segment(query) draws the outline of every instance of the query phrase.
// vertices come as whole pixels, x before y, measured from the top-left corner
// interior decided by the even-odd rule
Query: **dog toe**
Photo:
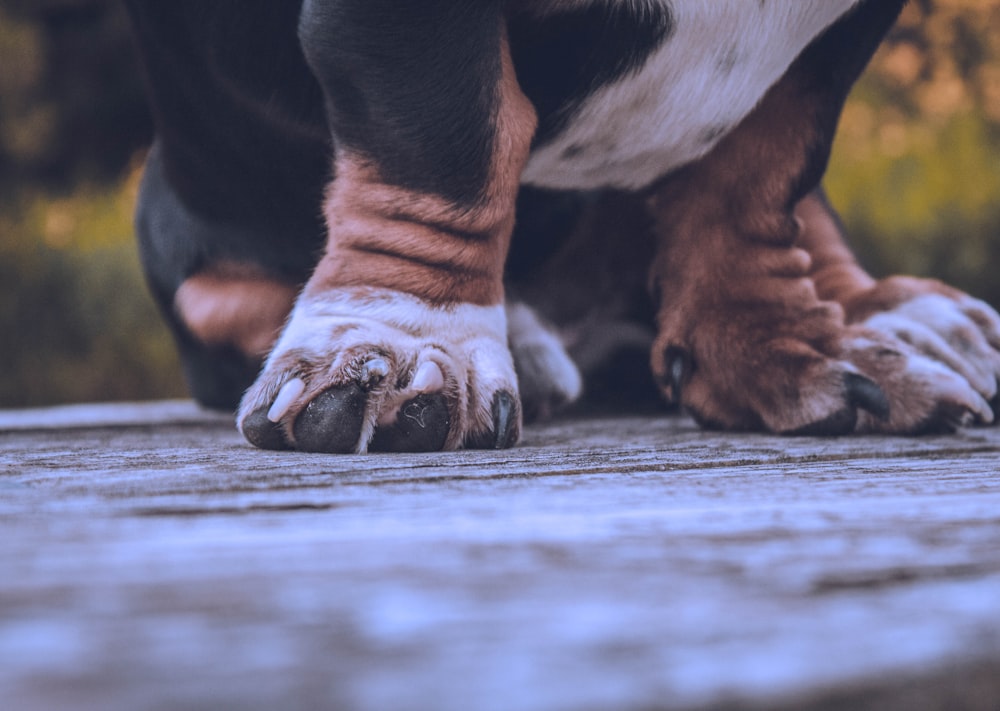
[[[364,422],[367,395],[355,382],[331,388],[321,393],[310,401],[296,419],[293,426],[294,441],[297,448],[306,452],[329,453],[346,453],[354,451],[359,440]]]
[[[275,450],[282,450],[290,448],[280,425],[268,418],[269,406],[259,408],[243,419],[241,426],[242,433],[249,442],[260,449]]]
[[[443,394],[422,394],[404,404],[399,410],[394,421],[377,429],[369,446],[370,451],[399,452],[421,452],[438,451],[444,448],[451,428],[451,418],[447,400]]]

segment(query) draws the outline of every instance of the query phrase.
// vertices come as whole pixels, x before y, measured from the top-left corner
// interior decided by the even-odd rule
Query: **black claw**
[[[445,445],[451,424],[451,420],[446,399],[442,394],[423,394],[404,404],[400,409],[394,424],[381,427],[377,430],[369,446],[372,451],[410,452],[440,451]]]
[[[847,373],[844,377],[844,382],[848,403],[853,406],[867,411],[883,422],[889,420],[890,414],[890,403],[885,393],[877,383],[862,375],[855,373]]]
[[[352,383],[327,389],[310,402],[298,417],[293,427],[296,448],[306,452],[329,453],[346,453],[353,452],[359,440],[365,412],[366,394],[357,384]]]
[[[519,436],[519,411],[520,405],[517,396],[507,391],[498,391],[494,396],[491,409],[493,424],[492,430],[475,434],[469,437],[465,443],[466,447],[472,449],[503,449],[512,447],[517,441]]]
[[[664,384],[670,388],[670,397],[672,402],[680,403],[684,384],[689,377],[693,369],[693,363],[689,353],[684,349],[674,346],[669,346],[664,353],[666,365],[666,375]]]
[[[518,438],[518,401],[516,396],[506,391],[498,391],[493,398],[492,411],[494,429],[493,448],[498,449],[511,448]]]
[[[281,427],[267,418],[268,407],[266,406],[253,412],[244,419],[241,426],[241,430],[247,441],[258,448],[270,450],[282,450],[290,449]]]

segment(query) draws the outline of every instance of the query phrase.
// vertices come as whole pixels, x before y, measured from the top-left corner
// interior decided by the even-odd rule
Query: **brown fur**
[[[797,244],[808,252],[812,261],[810,274],[820,299],[836,301],[844,307],[847,324],[859,323],[877,313],[891,310],[905,302],[923,295],[936,294],[955,299],[962,297],[961,292],[936,280],[899,276],[875,280],[861,267],[843,240],[840,227],[832,212],[820,196],[813,194],[800,201],[794,213],[801,221],[802,228]]]
[[[734,429],[765,429],[786,433],[819,426],[851,429],[855,404],[846,386],[848,374],[876,384],[888,407],[865,402],[879,414],[861,410],[856,423],[861,430],[918,433],[974,418],[984,422],[993,419],[985,400],[994,391],[991,369],[996,357],[983,335],[997,332],[995,317],[956,290],[932,280],[897,277],[876,281],[861,269],[842,240],[838,223],[819,195],[811,195],[794,204],[794,190],[820,137],[816,133],[818,104],[797,86],[793,70],[765,95],[757,109],[707,156],[653,189],[648,204],[655,220],[659,251],[650,276],[659,302],[658,335],[652,353],[653,370],[668,397],[682,402],[703,424]],[[941,329],[927,337],[925,327],[896,320],[876,331],[862,323],[870,316],[893,309],[914,298],[931,294],[943,296],[953,304]],[[951,363],[954,373],[934,363]]]
[[[790,211],[793,186],[803,172],[810,146],[818,140],[813,113],[820,108],[802,99],[791,74],[770,90],[758,107],[706,157],[654,189],[648,202],[656,223],[660,247],[651,275],[655,294],[659,295],[658,337],[653,350],[653,369],[670,397],[681,400],[706,424],[737,429],[795,430],[831,414],[828,410],[839,406],[839,375],[829,371],[828,358],[836,357],[845,317],[838,304],[821,300],[812,276],[815,266],[809,252],[798,243],[802,224]],[[685,352],[694,364],[686,373],[681,392],[675,392],[666,353]]]
[[[816,287],[817,294],[820,299],[837,301],[843,305],[857,295],[871,288],[875,283],[874,279],[859,266],[853,254],[843,241],[839,224],[830,209],[819,195],[811,194],[798,203],[795,210],[796,217],[800,220],[801,228],[797,242],[798,246],[807,251],[811,259],[811,268],[809,274]]]
[[[514,209],[522,171],[536,124],[535,109],[521,91],[515,76],[505,33],[501,45],[502,67],[491,174],[486,191],[476,206],[461,208],[435,196],[413,192],[382,182],[376,168],[362,156],[343,153],[336,158],[335,177],[329,188],[324,210],[329,230],[327,250],[306,290],[310,294],[343,287],[377,287],[405,292],[436,304],[465,302],[484,306],[503,302],[503,268],[514,223]]]
[[[257,267],[226,262],[218,263],[186,280],[176,292],[174,302],[176,312],[193,335],[205,344],[216,346],[233,346],[250,358],[263,358],[275,343],[295,300],[297,287],[261,272]]]
[[[958,300],[963,297],[963,293],[937,280],[903,276],[894,276],[874,282],[869,289],[852,294],[844,303],[850,323],[861,322],[876,313],[893,309],[907,301],[924,295],[935,294]]]

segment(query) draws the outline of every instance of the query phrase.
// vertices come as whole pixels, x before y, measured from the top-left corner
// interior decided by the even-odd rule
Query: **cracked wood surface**
[[[950,437],[813,439],[705,433],[681,417],[574,420],[527,428],[523,444],[512,451],[409,455],[334,456],[256,451],[244,444],[228,418],[206,415],[184,402],[0,412],[0,698],[4,709],[257,709],[286,708],[471,710],[552,709],[763,708],[1000,709],[1000,429],[974,429]]]

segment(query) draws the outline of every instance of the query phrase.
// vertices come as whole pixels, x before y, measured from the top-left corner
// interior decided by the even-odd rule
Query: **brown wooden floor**
[[[589,419],[530,428],[515,451],[419,455],[331,456],[260,452],[245,446],[227,419],[203,415],[182,402],[133,407],[107,406],[0,413],[0,709],[277,709],[450,710],[729,708],[1000,709],[1000,428],[971,430],[952,437],[804,439],[704,434],[683,418]]]

